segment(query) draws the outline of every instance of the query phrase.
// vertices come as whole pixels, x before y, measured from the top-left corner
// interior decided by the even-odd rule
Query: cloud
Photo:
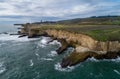
[[[66,19],[71,18],[78,18],[91,16],[98,15],[118,15],[120,11],[120,1],[118,0],[0,0],[0,21],[7,22],[8,20],[15,21],[21,21],[19,22],[28,21],[40,21],[40,19],[52,20]],[[14,16],[14,18],[12,17],[10,16]],[[7,19],[6,17],[7,15]]]

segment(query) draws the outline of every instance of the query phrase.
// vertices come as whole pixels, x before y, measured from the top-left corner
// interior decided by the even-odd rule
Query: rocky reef
[[[26,27],[31,25],[29,25],[29,24],[25,26],[22,26],[25,28],[21,29],[21,32],[19,33],[23,34],[27,34],[30,38],[32,37],[44,35],[45,36],[49,36],[53,38],[53,39],[57,39],[60,43],[61,41],[61,47],[55,51],[59,52],[57,53],[60,54],[64,51],[70,46],[74,48],[74,51],[72,52],[71,53],[68,57],[63,58],[61,64],[62,67],[72,66],[79,63],[84,61],[89,58],[93,57],[97,59],[108,59],[115,58],[120,55],[120,42],[118,41],[105,41],[107,42],[98,41],[94,39],[89,36],[82,34],[69,32],[67,31],[51,29],[40,29],[40,27],[33,27],[34,25],[30,26],[32,27]]]

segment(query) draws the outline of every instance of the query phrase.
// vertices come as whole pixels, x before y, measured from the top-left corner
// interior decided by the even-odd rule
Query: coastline
[[[84,61],[89,58],[92,58],[93,57],[97,59],[107,59],[118,58],[116,57],[120,56],[120,42],[118,41],[105,41],[107,42],[98,41],[94,39],[89,36],[83,34],[79,34],[66,31],[53,29],[48,28],[46,29],[40,28],[40,26],[33,25],[32,26],[34,26],[34,28],[32,27],[31,26],[30,24],[27,24],[23,26],[25,27],[20,30],[22,31],[19,31],[19,34],[24,36],[25,33],[29,38],[32,38],[40,36],[45,36],[52,37],[54,41],[54,39],[55,39],[59,41],[60,43],[61,41],[61,46],[60,48],[56,50],[58,54],[64,53],[62,52],[64,51],[69,47],[73,47],[75,49],[69,56],[62,59],[61,65],[63,68],[68,66],[72,66]]]

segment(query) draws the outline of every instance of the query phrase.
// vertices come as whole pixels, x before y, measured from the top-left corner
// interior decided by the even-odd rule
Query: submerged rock
[[[20,35],[19,38],[27,36],[26,34],[22,34],[24,35]]]

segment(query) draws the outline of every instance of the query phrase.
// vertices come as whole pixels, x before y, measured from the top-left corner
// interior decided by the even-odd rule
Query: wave
[[[41,41],[39,42],[42,44],[48,44],[48,42],[52,40],[50,37],[42,37]]]
[[[113,71],[119,75],[120,75],[120,72],[115,69]]]
[[[57,45],[61,46],[61,43],[56,40],[52,41],[53,40],[49,37],[41,37],[41,39],[38,44],[38,46],[44,48],[48,45],[54,45],[59,44]],[[53,42],[50,42],[51,41]]]
[[[120,62],[120,57],[118,57],[114,59],[103,59],[99,61],[110,61],[118,63]]]
[[[30,61],[30,66],[33,66],[34,64],[32,58]]]
[[[38,44],[38,46],[43,48],[47,46],[49,41],[53,40],[49,37],[41,37],[41,39]]]
[[[88,61],[97,62],[101,60],[96,59],[93,57],[87,59]]]
[[[56,45],[56,44],[60,46],[61,48],[61,43],[56,40],[53,41],[48,44],[52,45]]]
[[[87,61],[98,62],[102,61],[106,61],[110,62],[108,61],[117,62],[117,63],[120,62],[120,57],[118,57],[114,59],[99,59],[101,60],[96,59],[93,57],[89,58],[88,57]]]
[[[53,57],[57,55],[57,52],[55,51],[51,51],[49,55],[48,53],[48,56]]]
[[[4,73],[6,70],[5,65],[4,67],[3,63],[0,63],[0,74]]]
[[[75,66],[67,66],[66,68],[62,68],[60,64],[61,63],[58,63],[53,66],[55,66],[55,70],[67,72],[71,72],[74,68],[75,70]]]
[[[37,53],[34,54],[38,57],[39,57],[39,54]]]
[[[23,42],[29,41],[38,40],[40,38],[28,38],[28,36],[23,37],[19,38],[19,35],[13,35],[5,34],[1,34],[0,37],[0,41],[10,41]]]
[[[54,60],[51,58],[41,58],[41,60],[52,61]]]
[[[39,57],[41,56],[37,53],[35,53],[37,60],[41,60],[40,59]]]

